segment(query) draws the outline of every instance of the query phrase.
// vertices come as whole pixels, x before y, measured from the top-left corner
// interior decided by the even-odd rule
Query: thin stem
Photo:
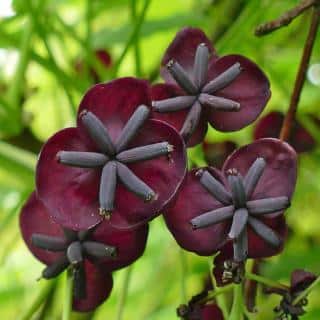
[[[227,303],[226,299],[224,294],[218,294],[216,297],[217,302],[222,312],[225,319],[228,319],[229,315]],[[213,290],[221,290],[217,286],[216,280],[213,274],[212,269],[212,258],[214,261],[214,259],[216,255],[213,257],[209,259],[211,260],[208,260],[209,270],[209,272],[213,288]]]
[[[57,280],[55,279],[50,281],[45,281],[43,286],[33,302],[32,302],[28,308],[22,315],[19,319],[22,320],[27,320],[31,319],[50,294],[51,291],[54,290]]]
[[[291,131],[295,117],[296,112],[300,98],[301,92],[305,81],[307,69],[308,67],[312,51],[315,41],[318,28],[320,21],[320,5],[314,5],[313,11],[312,18],[308,35],[305,44],[302,57],[296,79],[288,111],[285,117],[282,127],[280,135],[280,139],[285,141],[289,139]]]
[[[287,290],[288,288],[288,287],[278,282],[264,277],[259,275],[248,272],[246,272],[245,277],[247,279],[256,281],[262,284],[266,285],[270,287],[274,287]]]
[[[254,280],[247,279],[246,283],[245,284],[245,301],[246,309],[250,311],[250,312],[254,312],[255,311],[258,282]],[[255,259],[252,265],[251,270],[253,274],[258,274],[261,260],[257,259]]]
[[[138,32],[136,38],[135,36],[134,47],[135,64],[136,70],[136,75],[137,77],[141,77],[142,73],[141,66],[141,53],[140,48],[139,33],[141,32]],[[136,0],[131,0],[131,15],[133,23],[135,24],[137,19],[137,5],[138,1]]]
[[[298,303],[310,293],[320,282],[320,275],[315,281],[300,294],[294,299],[293,304],[294,305],[296,305]]]
[[[201,303],[205,303],[211,301],[215,298],[227,292],[228,292],[234,288],[235,284],[230,284],[223,287],[214,289],[214,290],[209,292],[207,296],[207,297],[204,298],[198,301]]]
[[[186,303],[187,301],[187,290],[186,285],[187,267],[187,263],[185,253],[182,248],[178,248],[179,252],[179,258],[181,266],[181,299],[183,303]]]
[[[129,38],[125,47],[118,60],[116,61],[113,72],[114,72],[114,76],[116,76],[118,72],[119,68],[127,53],[130,48],[134,43],[139,34],[140,30],[145,18],[148,9],[151,3],[151,0],[145,0],[145,2],[143,8],[139,17],[137,17],[135,26]]]
[[[127,297],[128,296],[129,286],[131,278],[133,268],[132,264],[131,266],[129,266],[125,272],[124,279],[124,280],[118,305],[117,312],[116,320],[122,320]]]
[[[233,302],[230,315],[228,319],[231,320],[242,320],[243,318],[243,300],[242,285],[240,284],[236,285],[234,285],[234,291]]]
[[[66,273],[65,283],[65,287],[63,303],[63,309],[62,320],[70,320],[71,318],[72,307],[73,285],[73,277],[72,270],[68,270]]]

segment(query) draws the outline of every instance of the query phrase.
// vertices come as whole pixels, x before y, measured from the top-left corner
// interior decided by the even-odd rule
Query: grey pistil
[[[146,202],[156,199],[157,194],[128,168],[127,164],[153,159],[165,155],[169,155],[173,150],[173,146],[166,142],[161,142],[134,148],[127,149],[129,144],[138,132],[148,118],[150,111],[148,107],[141,104],[133,114],[124,127],[119,137],[115,143],[112,140],[107,129],[101,121],[91,112],[84,110],[80,116],[81,120],[89,135],[96,144],[100,152],[60,151],[57,153],[57,159],[60,163],[65,165],[83,168],[102,168],[102,172],[100,181],[99,198],[100,207],[99,213],[109,219],[114,209],[114,200],[118,178],[126,188],[141,198]]]
[[[202,214],[189,221],[194,229],[203,228],[231,219],[231,227],[228,236],[233,241],[234,253],[234,260],[240,262],[245,260],[248,252],[247,225],[249,224],[253,231],[270,245],[276,249],[281,245],[281,241],[277,234],[268,226],[263,223],[260,219],[267,215],[283,210],[289,207],[290,203],[288,197],[285,196],[252,200],[250,199],[263,173],[266,163],[263,158],[257,158],[251,166],[244,178],[234,169],[228,170],[228,181],[231,192],[227,191],[224,186],[207,171],[200,170],[197,174],[200,178],[200,182],[214,198],[218,200],[224,206],[222,207]]]
[[[187,95],[157,101],[153,101],[152,105],[155,111],[160,113],[173,112],[185,109],[190,109],[180,132],[183,137],[188,140],[198,125],[201,115],[203,104],[214,110],[232,112],[240,110],[240,104],[235,101],[213,95],[218,91],[227,86],[235,80],[241,72],[241,64],[237,62],[211,81],[207,82],[209,58],[209,51],[205,44],[201,43],[197,48],[194,62],[192,78],[177,61],[170,60],[167,65],[168,70],[178,85],[185,91]]]

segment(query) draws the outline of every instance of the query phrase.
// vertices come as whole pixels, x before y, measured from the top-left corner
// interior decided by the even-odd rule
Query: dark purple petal
[[[276,139],[270,138],[264,138],[256,141],[235,151],[226,161],[223,167],[223,172],[226,172],[230,169],[236,168],[242,176],[245,176],[251,166],[257,158],[262,157],[266,162],[266,166],[260,179],[250,199],[250,200],[274,197],[286,196],[290,199],[294,190],[296,181],[297,159],[295,151],[286,143]]]
[[[291,274],[290,286],[290,290],[292,294],[298,294],[304,290],[308,287],[317,279],[316,275],[310,272],[306,271],[302,269],[295,269]]]
[[[269,113],[258,121],[255,127],[254,134],[254,140],[267,137],[272,137],[277,138],[279,136],[284,118],[284,115],[280,112],[275,111]],[[292,129],[292,133],[289,142],[298,153],[310,151],[314,149],[316,143],[315,140],[309,132],[297,121],[295,121]]]
[[[217,251],[219,247],[223,244],[227,236],[229,223],[223,222],[217,224],[203,229],[193,230],[190,221],[194,218],[206,212],[223,207],[199,182],[199,177],[195,175],[198,170],[193,170],[188,173],[186,180],[181,189],[173,206],[164,212],[164,217],[167,225],[170,231],[173,235],[180,246],[189,251],[192,251],[200,255],[211,255]],[[220,180],[219,172],[213,169],[208,169],[213,176],[217,179]]]
[[[287,228],[284,216],[280,215],[273,218],[269,218],[259,219],[259,221],[263,223],[275,232],[280,241],[280,245],[278,247],[274,247],[268,243],[253,231],[249,225],[248,232],[248,258],[264,258],[272,256],[280,253],[283,249],[285,239],[287,235]]]
[[[240,103],[240,110],[236,112],[215,111],[210,108],[207,108],[209,121],[214,128],[221,131],[236,131],[246,126],[254,121],[262,111],[270,97],[270,87],[269,82],[265,75],[256,64],[244,57],[237,55],[229,55],[216,60],[212,60],[209,66],[209,73],[208,78],[212,79],[217,76],[236,63],[239,62],[242,69],[241,73],[226,87],[212,94],[235,101]]]
[[[167,83],[175,83],[175,82],[169,73],[166,68],[166,64],[172,59],[178,62],[187,72],[193,78],[193,69],[196,52],[198,45],[204,43],[207,47],[212,60],[217,58],[217,57],[213,47],[212,46],[210,41],[201,29],[187,27],[179,31],[167,49],[162,60],[161,65],[161,75]]]
[[[185,109],[174,112],[166,113],[155,112],[153,109],[152,118],[164,121],[171,125],[179,132],[182,128],[185,120],[187,116],[190,109]],[[183,94],[179,88],[173,85],[165,84],[156,84],[151,89],[151,95],[153,101],[160,101],[166,99],[183,95]],[[191,147],[199,143],[203,140],[205,135],[207,131],[207,122],[204,115],[202,114],[197,128],[193,134],[188,142],[187,146]]]
[[[214,304],[210,304],[203,306],[201,310],[201,316],[200,320],[224,320],[224,318],[222,312],[218,306]]]
[[[144,225],[138,228],[131,230],[119,230],[113,227],[108,221],[104,221],[97,227],[92,235],[91,240],[99,242],[104,244],[108,246],[114,246],[116,249],[116,256],[113,258],[107,258],[99,261],[99,263],[102,263],[104,268],[107,268],[107,270],[112,271],[125,267],[132,263],[140,257],[144,252],[147,240],[148,232],[148,225]]]
[[[28,200],[22,209],[20,216],[20,226],[23,238],[30,251],[32,252],[34,256],[44,263],[48,265],[54,262],[64,254],[60,252],[54,252],[42,249],[39,248],[33,245],[31,239],[33,234],[42,234],[48,236],[58,237],[63,238],[64,234],[60,226],[53,221],[50,217],[46,208],[40,200],[36,196],[34,191],[30,196]]]
[[[99,223],[102,219],[98,211],[98,196],[101,172],[102,168],[92,169],[81,168],[66,166],[57,162],[56,154],[61,150],[72,151],[94,151],[91,146],[84,142],[80,135],[79,129],[75,128],[67,128],[57,133],[47,141],[42,150],[39,159],[36,172],[36,183],[39,198],[43,201],[53,219],[64,227],[76,230],[89,228]]]
[[[139,197],[130,191],[121,183],[117,184],[117,189],[115,201],[115,209],[111,218],[111,223],[120,228],[125,228],[129,225],[132,226],[146,222],[160,214],[161,210],[168,205],[175,195],[181,185],[186,173],[186,158],[183,140],[179,134],[170,126],[161,121],[153,120],[148,120],[135,138],[128,147],[128,149],[160,142],[167,142],[173,146],[173,150],[169,155],[165,155],[149,160],[133,163],[128,163],[127,167],[150,188],[154,191],[156,195],[152,201],[145,202]]]
[[[133,78],[122,78],[103,84],[97,84],[87,91],[82,100],[79,107],[77,123],[85,139],[88,139],[92,145],[93,143],[90,137],[87,133],[81,120],[82,111],[86,110],[92,112],[106,127],[113,142],[117,141],[122,129],[132,115],[136,110],[138,106],[142,105],[151,106],[151,100],[149,94],[149,86],[147,81]]]
[[[85,268],[86,290],[86,298],[82,299],[73,299],[73,310],[81,312],[88,312],[93,310],[106,300],[110,294],[113,286],[113,282],[111,274],[103,270],[99,267],[94,265],[88,261],[85,261]]]

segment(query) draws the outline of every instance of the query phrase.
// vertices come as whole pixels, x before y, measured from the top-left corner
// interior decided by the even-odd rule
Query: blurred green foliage
[[[161,1],[135,0],[12,0],[0,0],[0,232],[0,313],[2,319],[18,319],[29,310],[42,290],[47,290],[49,297],[33,319],[61,319],[63,278],[48,288],[48,284],[36,282],[42,268],[41,264],[28,252],[19,235],[18,216],[21,206],[34,187],[34,171],[37,154],[42,143],[57,130],[75,124],[75,114],[80,98],[92,83],[89,66],[93,67],[104,82],[116,76],[139,76],[155,81],[159,80],[159,63],[164,51],[178,30],[185,26],[196,26],[202,28],[212,40],[220,55],[235,53],[246,55],[260,65],[271,79],[272,97],[265,111],[277,110],[286,112],[307,31],[310,13],[303,14],[288,27],[262,38],[254,37],[253,30],[258,24],[276,17],[297,3],[293,0],[274,1],[270,0],[167,0]],[[122,319],[142,319],[151,320],[176,319],[175,308],[200,291],[208,271],[208,260],[180,250],[169,233],[161,217],[151,223],[151,230],[146,253],[132,266],[127,298],[123,297],[123,284],[129,272],[125,269],[114,274],[114,289],[110,298],[92,314],[85,315],[73,314],[73,319],[117,319],[117,315],[123,311]],[[320,151],[318,145],[314,152],[300,156],[298,185],[292,206],[287,215],[291,232],[283,254],[269,260],[263,264],[263,274],[273,279],[288,283],[290,272],[295,268],[306,268],[319,274],[320,266],[320,226],[319,222],[320,204]],[[319,118],[320,89],[306,81],[297,115],[320,141],[320,129],[311,122],[307,116],[310,112]],[[213,142],[231,139],[240,145],[251,143],[253,125],[236,133],[219,133],[211,128],[205,140]],[[278,298],[271,297],[267,299],[260,292],[258,302],[260,314],[251,319],[271,319],[273,307],[278,303]],[[301,319],[320,319],[320,287],[310,295],[307,314]],[[107,49],[112,57],[112,68],[104,68],[94,55],[95,49]],[[191,161],[199,165],[205,164],[200,147],[190,150]],[[320,33],[318,35],[311,63],[320,63]],[[5,7],[12,3],[13,13],[5,17]],[[77,61],[82,61],[83,69],[80,74],[76,67]]]

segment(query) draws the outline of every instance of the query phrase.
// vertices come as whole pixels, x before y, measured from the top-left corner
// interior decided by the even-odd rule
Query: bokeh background
[[[261,38],[254,37],[254,28],[261,23],[277,17],[298,2],[293,0],[135,0],[0,0],[0,245],[0,319],[61,319],[64,276],[48,287],[44,280],[37,282],[43,266],[29,253],[20,236],[18,219],[21,206],[34,187],[34,171],[38,153],[43,143],[57,130],[74,125],[77,106],[86,89],[96,81],[107,81],[116,77],[133,75],[146,78],[154,82],[159,80],[159,63],[164,51],[178,30],[185,26],[200,27],[208,34],[220,55],[235,53],[246,55],[259,64],[271,80],[272,98],[263,114],[274,110],[286,112],[310,20],[310,11],[298,18],[288,27]],[[71,319],[164,320],[176,319],[175,308],[201,290],[209,269],[209,260],[180,250],[166,228],[161,216],[152,222],[145,255],[131,267],[115,273],[113,290],[110,298],[92,314],[73,314]],[[262,275],[288,284],[290,272],[295,268],[305,268],[318,274],[320,270],[320,124],[320,34],[318,34],[306,83],[302,94],[297,117],[314,138],[316,144],[312,150],[299,155],[299,177],[295,195],[287,217],[291,232],[283,254],[262,263]],[[240,146],[252,142],[255,124],[239,132],[223,134],[211,129],[207,132],[206,143],[230,141]],[[279,301],[277,297],[265,297],[260,291],[258,302],[259,316],[252,315],[252,319],[272,319],[272,311]],[[308,312],[302,320],[320,319],[320,288],[316,288],[309,298]],[[189,151],[190,165],[206,165],[202,145]],[[47,294],[46,301],[32,317],[28,313],[36,304],[38,297]]]

